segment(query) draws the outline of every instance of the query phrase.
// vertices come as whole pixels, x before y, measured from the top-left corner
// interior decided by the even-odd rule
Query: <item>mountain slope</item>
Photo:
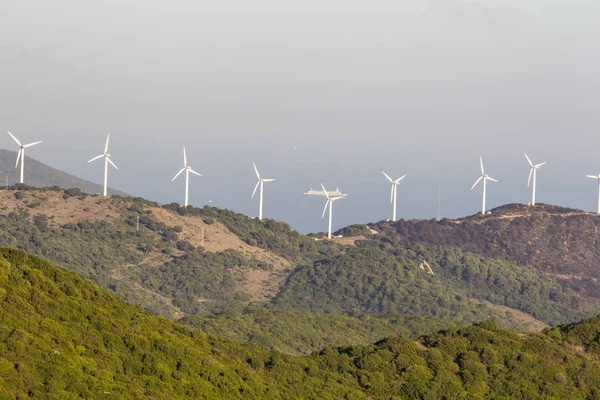
[[[243,345],[214,338],[199,331],[146,313],[118,299],[86,280],[21,251],[0,249],[0,397],[8,399],[21,398],[204,399],[289,399],[296,398],[319,399],[438,398],[533,398],[588,399],[600,397],[600,319],[594,318],[574,325],[555,328],[543,334],[523,335],[504,331],[491,321],[464,328],[455,328],[422,337],[417,341],[395,338],[385,339],[373,345],[326,349],[307,357],[290,357],[255,346]]]
[[[600,219],[597,215],[576,210],[540,204],[533,207],[517,204],[511,204],[494,209],[486,216],[477,215],[457,220],[427,221],[406,221],[402,220],[392,224],[384,222],[370,225],[383,236],[395,242],[418,243],[459,247],[463,250],[490,257],[511,260],[522,266],[556,277],[583,296],[600,299]]]
[[[48,187],[57,186],[64,189],[73,188],[78,188],[86,193],[102,193],[103,189],[103,185],[95,184],[62,171],[58,170],[27,156],[25,158],[25,182],[28,186],[37,187]],[[17,156],[17,152],[0,149],[0,186],[3,187],[5,183],[5,176],[8,176],[8,185],[11,186],[19,182],[20,174],[20,168],[15,168],[15,163]],[[117,195],[127,195],[123,192],[109,188],[110,194]]]
[[[70,191],[64,192],[24,190],[0,192],[0,246],[13,246],[45,257],[111,290],[125,300],[161,315],[179,319],[182,315],[219,313],[227,309],[243,309],[250,302],[270,303],[277,308],[308,310],[314,313],[341,313],[353,316],[394,312],[453,320],[458,323],[471,323],[494,316],[506,327],[528,330],[537,329],[541,325],[569,322],[595,314],[599,304],[578,298],[569,288],[559,286],[555,277],[535,274],[506,261],[481,259],[450,248],[415,247],[381,234],[377,240],[356,241],[354,246],[342,245],[335,241],[319,240],[294,232],[287,224],[270,220],[260,221],[227,210],[160,205],[138,198],[96,197]],[[431,263],[433,276],[419,267],[425,261]],[[529,320],[513,310],[533,315]]]

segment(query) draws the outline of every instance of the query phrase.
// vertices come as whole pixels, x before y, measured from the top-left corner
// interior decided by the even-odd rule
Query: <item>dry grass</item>
[[[231,232],[227,227],[216,221],[210,225],[205,223],[201,217],[193,216],[182,216],[171,211],[155,207],[150,209],[158,220],[170,226],[181,226],[183,230],[180,236],[195,246],[202,246],[206,251],[218,252],[230,249],[240,251],[246,258],[255,258],[261,262],[273,265],[274,270],[270,271],[240,267],[237,271],[240,276],[240,285],[251,297],[252,301],[267,301],[275,295],[291,268],[289,261],[277,255],[260,248],[248,245]]]
[[[119,217],[121,206],[119,200],[108,197],[96,197],[88,196],[84,198],[72,197],[65,199],[62,198],[63,192],[49,192],[23,191],[23,199],[18,199],[14,198],[17,191],[0,191],[0,214],[5,215],[14,211],[16,212],[21,209],[27,209],[32,216],[41,215],[45,215],[58,224],[74,223],[86,220],[90,221],[101,220],[113,220]],[[34,203],[40,203],[36,207],[32,208],[28,206]]]

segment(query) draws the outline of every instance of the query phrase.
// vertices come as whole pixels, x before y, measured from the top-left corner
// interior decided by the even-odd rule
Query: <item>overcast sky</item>
[[[547,161],[538,176],[538,201],[592,210],[596,207],[597,186],[585,174],[599,174],[600,2],[577,0],[517,0],[305,1],[290,6],[281,1],[180,1],[130,0],[98,1],[66,0],[41,1],[3,0],[0,16],[0,129],[9,129],[25,142],[44,140],[27,154],[50,165],[98,183],[102,182],[102,165],[85,162],[102,151],[107,132],[111,133],[110,154],[120,170],[111,170],[108,184],[129,193],[162,202],[183,201],[183,180],[170,181],[182,165],[182,146],[187,145],[189,162],[203,177],[191,176],[190,203],[201,206],[207,203],[256,216],[259,202],[249,200],[256,179],[250,162],[255,161],[264,177],[278,179],[265,185],[265,216],[283,220],[302,231],[325,231],[326,222],[320,219],[324,200],[301,195],[311,187],[339,188],[350,196],[335,203],[334,228],[390,217],[389,186],[381,170],[395,177],[408,173],[398,192],[400,218],[432,218],[437,214],[437,184],[442,184],[442,214],[450,218],[478,212],[481,201],[481,190],[468,191],[479,175],[479,155],[483,156],[487,172],[501,183],[488,185],[489,207],[529,200],[527,152],[535,163]],[[16,148],[7,134],[0,134],[0,148]]]

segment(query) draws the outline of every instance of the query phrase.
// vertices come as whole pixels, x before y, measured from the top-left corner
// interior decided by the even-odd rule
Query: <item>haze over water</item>
[[[326,230],[326,221],[320,219],[325,200],[301,196],[309,187],[339,188],[350,196],[334,205],[334,228],[390,217],[389,186],[382,169],[394,178],[409,173],[398,189],[398,216],[406,218],[433,218],[437,212],[437,184],[442,183],[442,216],[457,217],[480,211],[481,190],[468,191],[480,173],[478,157],[483,156],[487,173],[501,182],[488,185],[488,207],[529,200],[527,152],[534,163],[549,162],[538,172],[538,202],[595,210],[597,185],[584,175],[600,173],[598,92],[599,84],[600,4],[588,1],[463,1],[459,0],[396,2],[307,1],[293,6],[272,1],[222,3],[183,1],[128,0],[90,4],[73,0],[58,0],[48,4],[8,0],[0,12],[0,87],[0,129],[9,129],[25,142],[44,140],[27,154],[50,165],[98,183],[102,181],[102,166],[85,162],[102,151],[107,132],[111,132],[111,154],[120,171],[110,171],[109,184],[120,190],[161,202],[183,201],[183,181],[170,182],[182,165],[182,146],[187,145],[189,163],[204,177],[190,177],[190,204],[201,206],[208,203],[256,216],[259,202],[249,200],[256,180],[251,162],[255,161],[264,177],[278,179],[265,185],[265,216],[283,220],[302,232]],[[7,134],[0,133],[0,147],[16,149]]]

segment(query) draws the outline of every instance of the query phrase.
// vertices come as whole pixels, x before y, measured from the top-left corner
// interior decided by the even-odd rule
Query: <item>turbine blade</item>
[[[337,200],[345,198],[347,196],[343,195],[345,196],[339,196],[331,198],[330,201],[332,201],[332,202]]]
[[[108,162],[116,169],[118,169],[118,168],[114,163],[108,156],[107,158]]]
[[[537,168],[538,168],[548,163],[544,162],[536,165],[534,166]]]
[[[258,188],[260,184],[260,180],[259,180],[256,185],[252,194],[251,199],[253,199]]]
[[[42,141],[37,141],[39,142],[36,142],[24,145],[23,147],[26,148],[42,143]]]
[[[182,168],[174,177],[172,180],[173,182],[185,169],[186,168]]]
[[[479,177],[472,187],[471,189],[472,191],[483,178],[483,175]]]
[[[201,174],[191,169],[189,171],[194,174],[198,176],[202,176]]]
[[[387,175],[383,170],[382,173],[392,184],[393,182],[392,178]]]
[[[183,150],[184,162],[184,166],[187,166],[187,160],[185,146],[183,146]]]
[[[88,163],[89,163],[98,159],[104,156],[104,154],[100,154],[102,155],[99,155],[89,160]]]
[[[525,152],[524,154],[527,160],[531,167],[532,167],[534,166],[530,159],[529,158]]]
[[[276,180],[274,179],[268,178],[270,179],[261,179],[262,182],[271,182]]]
[[[393,182],[397,184],[398,183],[402,180],[408,175],[407,174],[403,175],[403,176],[399,178],[395,181]]]
[[[17,168],[23,151],[23,149],[19,149],[16,161],[15,168]]]
[[[321,186],[324,192],[327,199],[329,200],[329,196],[323,184],[321,182]]]
[[[481,172],[483,176],[484,174],[484,168],[482,158],[480,155],[480,160]]]
[[[21,144],[19,140],[9,131],[7,129],[7,132],[20,147],[21,145]]]
[[[391,188],[390,199],[390,203],[393,203],[393,196],[394,192],[395,184],[392,184]]]
[[[528,185],[527,185],[529,188],[531,180],[533,173],[534,170],[533,167],[530,170],[529,178],[528,181]]]
[[[598,179],[599,179],[599,176],[587,175],[586,176],[587,178]]]
[[[322,217],[323,218],[324,218],[327,208],[330,202],[330,200],[328,199],[325,204],[325,206],[323,210]]]
[[[252,162],[252,164],[256,173],[258,179],[260,180],[260,175],[256,166],[254,162]]]
[[[498,183],[499,181],[495,179],[488,176],[487,179],[492,181]]]
[[[109,142],[110,136],[110,132],[107,136],[107,140],[106,141],[104,153],[107,153],[108,151]]]

